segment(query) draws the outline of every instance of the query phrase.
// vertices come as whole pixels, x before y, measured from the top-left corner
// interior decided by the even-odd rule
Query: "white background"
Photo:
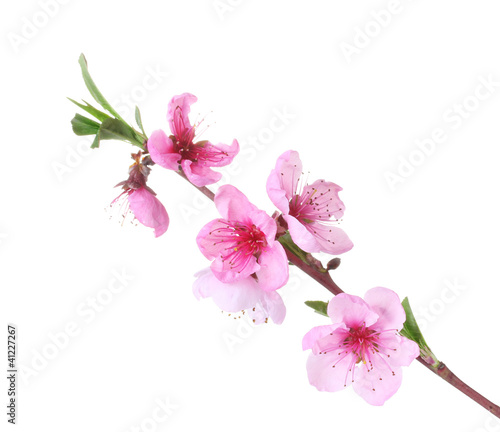
[[[209,203],[176,174],[156,166],[149,180],[172,218],[168,232],[158,239],[145,227],[123,227],[104,210],[119,192],[113,185],[126,178],[131,146],[106,141],[99,150],[87,151],[91,139],[74,136],[69,123],[77,110],[65,97],[90,100],[76,60],[84,51],[91,74],[104,94],[131,123],[133,103],[140,105],[147,134],[158,128],[168,129],[165,112],[171,96],[187,91],[200,98],[192,110],[212,123],[204,138],[227,143],[237,137],[243,148],[232,173],[225,170],[225,179],[244,191],[258,207],[275,211],[265,192],[266,177],[280,154],[290,148],[299,151],[311,179],[325,178],[341,185],[346,211],[342,225],[356,245],[332,276],[347,292],[360,295],[373,286],[386,286],[411,299],[431,348],[459,377],[499,404],[498,332],[500,213],[498,188],[500,89],[497,84],[481,102],[473,98],[481,79],[500,82],[498,1],[401,1],[383,29],[372,15],[388,7],[389,1],[328,2],[220,0],[216,9],[212,0],[154,2],[71,0],[52,8],[50,18],[39,1],[10,2],[2,14],[2,211],[0,221],[1,326],[13,321],[19,328],[18,362],[25,372],[19,383],[18,430],[84,431],[289,430],[439,430],[468,431],[500,429],[487,412],[417,363],[405,369],[402,389],[383,407],[370,407],[350,389],[336,394],[319,392],[308,384],[300,338],[312,327],[328,322],[302,304],[307,299],[330,299],[325,289],[294,272],[283,291],[288,315],[282,326],[267,324],[256,329],[221,312],[210,300],[198,302],[191,293],[194,272],[208,264],[193,242],[201,226],[218,215]],[[392,189],[385,177],[413,154],[418,166]],[[418,158],[416,140],[428,139],[437,127],[447,135],[428,156]],[[112,299],[107,289],[115,270],[134,276]],[[160,399],[176,406],[159,422],[150,421]],[[446,116],[465,100],[471,109],[460,123]],[[107,303],[91,316],[88,299],[96,296]],[[356,43],[358,52],[345,56],[341,47]],[[285,124],[273,119],[285,110],[292,117]],[[0,390],[3,407],[8,384],[3,378]],[[62,347],[54,350],[54,336]],[[62,335],[70,326],[72,337]],[[0,338],[6,346],[6,330]]]

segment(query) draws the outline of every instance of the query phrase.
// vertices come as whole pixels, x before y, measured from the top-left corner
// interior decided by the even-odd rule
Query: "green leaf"
[[[92,143],[91,147],[92,149],[97,148],[99,147],[100,143],[99,134],[96,134],[93,142]]]
[[[408,337],[416,342],[420,345],[427,346],[427,344],[419,328],[411,308],[409,303],[408,296],[401,302],[406,314],[406,320],[403,326],[403,330],[401,332],[406,337]]]
[[[406,315],[406,320],[400,333],[405,337],[412,340],[417,343],[420,347],[421,355],[427,363],[435,367],[437,367],[440,363],[428,345],[423,336],[412,311],[411,307],[409,303],[408,297],[404,297],[406,298],[402,301],[402,305],[405,311]]]
[[[98,148],[101,140],[116,140],[128,142],[144,150],[142,137],[138,136],[136,131],[123,121],[109,117],[107,118],[100,124],[90,119],[77,113],[71,122],[73,130],[76,135],[95,135],[95,138],[90,148]]]
[[[83,101],[87,105],[84,105],[70,98],[66,98],[84,110],[92,115],[96,118],[101,121],[103,121],[108,118],[110,118],[110,116],[103,112],[97,109],[92,106],[87,102]]]
[[[144,149],[143,142],[141,137],[137,135],[136,131],[123,121],[118,119],[108,118],[102,122],[99,132],[99,139],[106,140],[114,140],[125,141]]]
[[[288,231],[287,233],[280,237],[279,237],[278,241],[287,249],[297,256],[303,261],[307,263],[309,263],[308,259],[307,258],[308,253],[304,251],[298,246],[294,243]]]
[[[137,124],[141,130],[144,135],[145,137],[146,135],[142,122],[141,114],[139,109],[137,105],[135,108],[135,119]]]
[[[121,117],[111,106],[104,97],[95,84],[88,71],[87,63],[84,55],[82,53],[79,58],[79,63],[81,68],[84,81],[88,89],[92,96],[101,106],[115,117],[123,121]]]
[[[327,311],[328,303],[329,302],[317,301],[306,301],[305,304],[311,308],[317,313],[324,316],[328,317]]]
[[[72,128],[75,134],[80,136],[97,134],[99,132],[100,124],[94,121],[77,113],[74,118],[71,120]]]

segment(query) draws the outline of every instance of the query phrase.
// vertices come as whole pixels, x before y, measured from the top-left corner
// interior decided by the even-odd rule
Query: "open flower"
[[[191,104],[197,101],[196,96],[188,93],[173,97],[169,104],[167,118],[172,133],[169,137],[161,130],[157,130],[152,133],[147,143],[147,147],[153,161],[160,166],[177,171],[180,166],[190,182],[199,187],[215,183],[221,179],[221,174],[210,169],[210,167],[221,167],[229,164],[239,151],[239,143],[234,139],[231,146],[220,144],[215,145],[206,140],[196,141],[195,136],[197,125],[191,125],[188,117]]]
[[[165,208],[155,196],[155,192],[146,185],[147,178],[151,170],[148,165],[150,161],[148,157],[141,161],[142,152],[131,155],[136,162],[129,167],[129,178],[125,181],[121,182],[115,186],[122,186],[123,192],[111,203],[111,207],[117,206],[124,221],[130,212],[136,220],[146,226],[154,229],[155,236],[158,237],[167,231],[169,223],[169,218]]]
[[[372,405],[381,405],[395,393],[401,385],[402,375],[401,367],[409,365],[419,354],[419,348],[416,343],[402,336],[398,333],[406,319],[404,310],[396,293],[386,288],[379,287],[368,290],[363,299],[356,296],[340,293],[329,302],[327,311],[334,324],[312,328],[303,338],[303,349],[313,349],[307,361],[307,370],[310,383],[321,391],[338,391],[352,384],[355,392]]]
[[[267,291],[263,290],[260,283],[252,276],[230,283],[225,283],[216,278],[209,267],[195,274],[197,278],[193,286],[193,292],[197,299],[211,297],[218,307],[227,312],[236,313],[246,311],[255,324],[267,323],[269,317],[277,324],[281,324],[285,318],[286,310],[285,306],[281,297],[276,291]]]
[[[216,278],[221,282],[228,283],[244,280],[250,276],[258,281],[260,289],[266,291],[273,291],[283,286],[288,280],[288,262],[285,251],[279,242],[275,240],[277,228],[276,223],[272,218],[249,202],[245,195],[231,185],[225,185],[220,187],[215,195],[214,202],[222,218],[213,220],[204,226],[197,237],[198,246],[207,259],[213,260],[211,269]]]
[[[334,183],[318,180],[309,185],[303,180],[302,165],[298,152],[289,150],[280,156],[267,181],[267,191],[271,200],[282,213],[282,217],[286,222],[293,241],[306,252],[324,252],[336,255],[349,251],[353,246],[352,242],[344,231],[334,225],[344,212],[344,205],[337,194],[343,189]]]

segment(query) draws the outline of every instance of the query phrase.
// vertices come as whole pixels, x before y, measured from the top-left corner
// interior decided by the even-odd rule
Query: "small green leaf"
[[[88,71],[88,66],[84,55],[82,53],[79,58],[79,63],[81,68],[84,81],[89,91],[94,99],[105,109],[115,117],[123,121],[121,117],[111,106],[104,97],[95,84]]]
[[[84,105],[70,98],[66,98],[84,110],[92,115],[96,118],[101,121],[103,121],[108,118],[110,118],[110,116],[103,112],[97,109],[92,106],[87,102],[84,101],[86,105]]]
[[[71,122],[73,130],[76,135],[96,135],[91,147],[92,148],[98,148],[101,140],[116,140],[128,142],[144,150],[142,137],[138,136],[136,131],[123,121],[109,117],[107,118],[100,124],[77,113]]]
[[[143,149],[143,142],[141,137],[137,135],[136,131],[124,122],[118,119],[108,118],[102,122],[99,132],[99,139],[106,140],[116,140],[125,141],[130,143]]]
[[[100,143],[99,134],[96,134],[93,142],[91,146],[92,149],[97,148],[99,147]]]
[[[317,301],[306,301],[305,304],[311,308],[317,313],[324,316],[328,317],[327,311],[328,303],[329,302]]]
[[[403,326],[402,335],[404,331],[406,337],[408,337],[416,342],[420,345],[428,346],[419,328],[411,308],[409,302],[408,297],[405,297],[402,303],[404,309],[406,314],[406,320]]]
[[[146,135],[142,122],[141,114],[139,109],[137,105],[135,108],[135,116],[136,122],[145,137]]]
[[[94,121],[77,113],[74,118],[71,120],[72,128],[75,134],[80,136],[97,134],[99,132],[100,124]]]
[[[423,336],[412,311],[409,301],[407,297],[402,301],[402,305],[405,311],[406,315],[406,320],[400,333],[405,337],[417,343],[420,347],[421,355],[427,363],[435,367],[437,367],[440,363],[428,345]]]
[[[309,263],[307,257],[308,253],[304,251],[298,246],[294,243],[288,231],[287,233],[280,237],[279,237],[278,241],[287,249],[297,256],[303,261],[307,263]]]

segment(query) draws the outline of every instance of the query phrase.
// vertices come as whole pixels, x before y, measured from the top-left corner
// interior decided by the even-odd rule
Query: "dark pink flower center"
[[[225,158],[229,156],[228,153],[217,148],[206,141],[200,141],[196,143],[183,143],[180,141],[176,141],[176,137],[171,136],[171,138],[174,143],[174,150],[181,155],[181,160],[190,160],[193,162],[201,162],[203,165],[212,166],[221,162]]]
[[[332,216],[332,209],[330,208],[332,197],[328,198],[324,197],[325,193],[320,193],[316,188],[312,188],[312,190],[303,190],[299,195],[296,190],[289,202],[289,208],[290,206],[289,214],[297,219],[304,224],[310,223],[314,221],[318,221],[327,222]],[[329,188],[326,193],[330,192]]]
[[[226,226],[208,233],[214,241],[214,245],[225,246],[220,249],[220,254],[222,261],[229,265],[231,269],[235,269],[243,267],[247,264],[251,257],[258,258],[263,249],[267,248],[267,242],[265,234],[258,228],[254,225],[248,226],[243,223],[226,221],[221,219],[220,222]]]
[[[357,356],[357,363],[362,361],[365,362],[370,360],[370,352],[374,352],[376,349],[379,334],[363,326],[363,327],[355,329],[350,329],[348,337],[344,340],[344,347]]]
[[[338,357],[332,366],[333,368],[348,356],[352,356],[345,379],[344,387],[346,386],[349,375],[351,375],[351,381],[354,382],[355,365],[361,363],[370,373],[374,368],[373,360],[376,356],[380,360],[382,364],[390,370],[394,377],[395,373],[387,360],[390,358],[390,352],[398,350],[396,348],[388,347],[380,340],[380,336],[384,333],[389,332],[394,332],[395,330],[376,331],[364,326],[356,328],[351,328],[345,333],[345,337],[341,343],[337,346],[333,346],[324,351],[319,354],[325,354],[329,352],[336,352]]]
[[[200,125],[203,120],[193,126],[187,127],[188,122],[184,122],[183,115],[181,108],[177,107],[174,114],[174,135],[170,136],[171,139],[174,145],[174,151],[180,155],[182,160],[189,160],[193,162],[200,162],[206,165],[211,166],[222,161],[226,157],[228,157],[228,153],[220,150],[205,140],[194,143],[196,128]]]

